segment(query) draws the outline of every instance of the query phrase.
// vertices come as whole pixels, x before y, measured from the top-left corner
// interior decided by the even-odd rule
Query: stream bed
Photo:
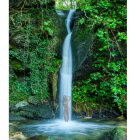
[[[105,121],[89,119],[82,119],[80,120],[73,121],[67,122],[65,122],[61,120],[51,120],[37,121],[33,120],[21,121],[14,121],[10,122],[10,128],[9,126],[10,132],[10,133],[17,132],[22,132],[25,136],[27,140],[114,140],[114,138],[112,138],[112,130],[119,127],[119,128],[123,128],[124,131],[126,131],[126,121]],[[117,139],[120,140],[122,139]]]

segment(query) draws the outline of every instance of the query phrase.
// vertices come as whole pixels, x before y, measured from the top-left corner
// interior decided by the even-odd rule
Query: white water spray
[[[72,88],[72,57],[71,42],[71,38],[72,32],[70,28],[71,20],[71,19],[73,15],[75,10],[70,10],[70,11],[66,19],[66,26],[68,34],[67,35],[65,38],[63,45],[63,50],[62,57],[63,63],[62,61],[62,66],[60,70],[60,118],[63,119],[63,106],[62,102],[63,98],[64,95],[69,96],[73,96],[71,95],[72,91],[71,92]],[[69,104],[70,112],[70,119],[71,121],[72,111],[72,103],[70,100]]]

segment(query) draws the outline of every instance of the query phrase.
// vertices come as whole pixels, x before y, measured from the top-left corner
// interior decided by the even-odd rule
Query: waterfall
[[[71,42],[71,38],[72,32],[70,28],[71,20],[75,10],[70,10],[65,22],[67,31],[68,32],[67,36],[66,36],[63,44],[62,61],[62,65],[60,71],[60,118],[63,119],[64,119],[63,116],[63,106],[62,102],[63,98],[64,95],[68,96],[72,96],[72,57]],[[72,102],[71,99],[69,103],[70,113],[70,119],[71,121],[72,111]]]

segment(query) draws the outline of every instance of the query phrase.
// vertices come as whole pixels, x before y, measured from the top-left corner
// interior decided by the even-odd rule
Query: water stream
[[[10,125],[10,131],[13,132],[17,131],[19,132],[23,132],[23,133],[27,138],[34,137],[28,140],[113,140],[111,139],[110,138],[110,133],[109,135],[107,134],[106,136],[106,132],[110,132],[112,130],[117,126],[126,127],[126,122],[111,121],[106,121],[88,120],[74,120],[67,123],[62,120],[58,120],[54,119],[56,120],[50,120],[38,121],[32,120],[20,121],[12,122]]]
[[[69,96],[71,96],[72,82],[72,57],[71,42],[71,38],[72,32],[70,28],[71,20],[75,10],[70,10],[65,22],[67,31],[67,36],[65,38],[63,45],[62,62],[62,66],[60,70],[60,118],[63,119],[63,106],[62,102],[63,98],[64,95],[68,97]],[[71,121],[72,111],[72,103],[70,100],[69,104],[70,112],[70,119]]]

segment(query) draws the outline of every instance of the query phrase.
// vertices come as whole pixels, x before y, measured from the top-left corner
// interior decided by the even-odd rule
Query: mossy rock
[[[18,110],[18,108],[15,108],[17,107],[13,104],[15,103],[10,103],[9,106],[9,111],[12,112],[12,111],[17,112]]]
[[[21,116],[14,112],[10,112],[9,115],[9,120],[12,121],[27,120],[26,119],[26,118]]]
[[[120,127],[116,127],[118,128],[113,129],[112,133],[113,137],[113,140],[118,140],[125,137],[126,136],[126,132],[124,131],[125,130]]]
[[[41,99],[39,97],[35,96],[31,96],[28,98],[28,102],[31,104],[36,105],[41,103]]]
[[[126,138],[126,132],[123,128],[119,127],[117,127],[112,130],[108,132],[105,132],[103,136],[101,136],[100,140],[104,139],[105,140],[120,140],[124,138]]]
[[[21,111],[25,111],[29,112],[36,113],[37,109],[35,108],[38,108],[34,105],[30,104],[29,105],[22,108]]]
[[[54,109],[53,106],[45,104],[43,105],[37,106],[36,111],[37,109],[36,117],[43,118],[44,119],[48,119],[56,117],[55,116],[53,109]]]
[[[51,119],[55,117],[55,107],[53,105],[47,104],[41,104],[37,105],[29,104],[26,106],[24,106],[17,109],[19,110],[15,111],[10,111],[9,118],[9,120],[21,120],[32,119],[36,120],[41,119]]]
[[[17,113],[17,115],[27,118],[34,118],[34,114],[32,112],[26,111],[21,111]]]
[[[21,108],[25,106],[29,105],[29,103],[25,101],[22,101],[20,102],[15,105],[16,107],[17,108]]]
[[[44,104],[38,105],[29,104],[29,105],[24,107],[20,110],[21,114],[19,112],[19,115],[21,115],[25,117],[29,118],[29,117],[33,119],[47,119],[54,118],[54,114],[55,116],[54,111],[54,107],[48,104]],[[30,114],[31,112],[30,116],[28,116],[28,111]],[[32,113],[34,115],[32,116],[31,116]]]

